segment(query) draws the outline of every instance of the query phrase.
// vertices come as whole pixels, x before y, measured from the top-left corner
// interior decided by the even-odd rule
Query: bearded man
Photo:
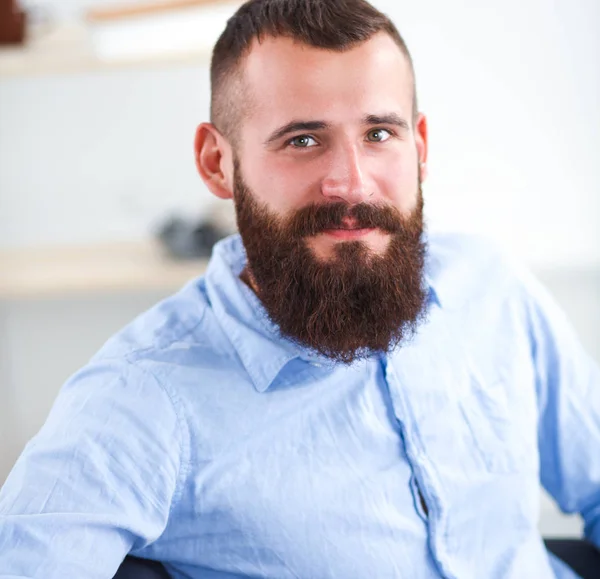
[[[514,579],[577,576],[547,551],[537,529],[540,481],[564,510],[583,514],[588,539],[600,546],[600,377],[598,367],[586,356],[563,315],[536,281],[478,239],[424,234],[422,183],[427,177],[427,120],[418,108],[414,70],[409,52],[393,23],[364,0],[250,0],[231,19],[213,50],[211,122],[198,126],[195,143],[196,167],[212,194],[234,202],[240,233],[217,244],[206,273],[123,329],[63,388],[44,427],[20,457],[0,495],[0,578],[112,578],[126,555],[160,561],[173,578],[357,579],[390,578]]]

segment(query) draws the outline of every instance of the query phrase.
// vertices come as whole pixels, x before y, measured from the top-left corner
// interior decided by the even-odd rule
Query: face
[[[426,307],[422,279],[423,265],[421,176],[426,154],[426,123],[422,115],[413,126],[413,80],[408,63],[392,39],[381,34],[344,54],[306,47],[286,38],[268,39],[254,45],[244,65],[244,89],[247,101],[234,152],[210,126],[199,127],[196,144],[199,171],[209,187],[217,196],[234,198],[239,229],[248,255],[248,280],[283,334],[331,358],[347,362],[394,346],[416,327]]]
[[[393,206],[405,217],[416,208],[418,197],[419,157],[424,148],[424,125],[412,127],[413,80],[409,65],[394,41],[387,34],[382,34],[345,53],[331,52],[303,46],[288,38],[267,39],[261,44],[255,44],[247,59],[244,69],[244,81],[250,102],[240,129],[240,140],[237,154],[246,182],[260,201],[282,218],[310,204],[343,202],[351,206],[361,203]],[[347,219],[342,229],[327,230],[306,240],[315,255],[325,260],[331,257],[336,246],[349,240],[359,240],[374,252],[381,254],[389,244],[390,234],[377,229],[357,228],[357,224]]]

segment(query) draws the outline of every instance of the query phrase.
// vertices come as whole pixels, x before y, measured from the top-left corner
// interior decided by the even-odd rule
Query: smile
[[[358,229],[346,228],[339,228],[337,229],[327,229],[323,233],[334,238],[337,239],[347,240],[359,238],[375,230],[372,228],[362,228]]]

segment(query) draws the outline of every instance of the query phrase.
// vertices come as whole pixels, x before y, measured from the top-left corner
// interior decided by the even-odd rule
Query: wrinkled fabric
[[[600,546],[600,382],[598,366],[585,354],[563,314],[530,275],[477,238],[448,235],[430,237],[427,261],[428,316],[413,339],[388,353],[345,365],[333,363],[281,337],[254,294],[238,277],[246,262],[240,238],[235,235],[217,244],[207,272],[116,334],[87,365],[64,385],[43,428],[27,445],[0,492],[0,578],[110,579],[127,553],[162,561],[175,579],[288,578],[317,579],[472,579],[575,578],[567,566],[549,558],[537,529],[540,480],[564,511],[582,513],[588,539]]]

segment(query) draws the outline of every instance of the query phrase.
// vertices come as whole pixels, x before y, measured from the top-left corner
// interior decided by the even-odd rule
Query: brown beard
[[[427,297],[423,276],[426,246],[423,240],[423,200],[419,178],[419,194],[417,207],[409,217],[403,217],[395,207],[363,203],[351,206],[343,202],[309,205],[294,212],[290,217],[280,218],[259,202],[244,181],[237,159],[234,164],[234,198],[238,228],[247,254],[247,270],[253,287],[272,322],[278,326],[282,336],[333,360],[346,363],[378,353],[386,353],[414,334],[425,313]],[[390,234],[389,245],[382,255],[373,254],[362,241],[337,242],[333,256],[326,261],[318,260],[305,239],[327,229],[341,226],[345,217],[354,218],[360,228],[377,228]]]

